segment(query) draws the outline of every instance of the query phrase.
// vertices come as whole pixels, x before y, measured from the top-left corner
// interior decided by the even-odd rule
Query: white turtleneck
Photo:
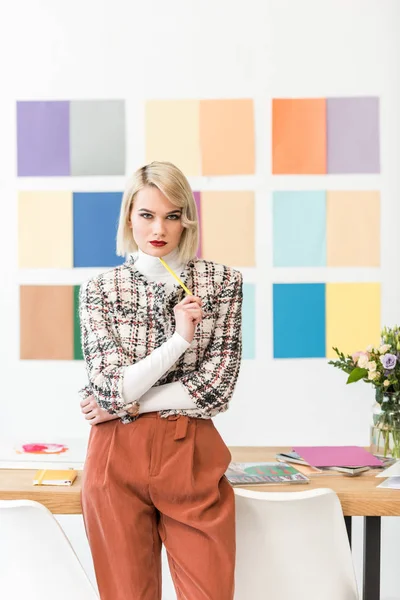
[[[170,369],[191,344],[176,332],[172,336],[172,337],[145,358],[126,368],[123,383],[123,396],[126,402],[129,403],[140,400],[140,413],[173,409],[192,409],[197,407],[184,387],[178,381],[171,383],[153,387],[156,382]],[[136,269],[151,281],[164,283],[167,292],[171,291],[176,284],[175,280],[162,264],[157,257],[150,256],[139,250],[134,264]],[[179,259],[179,251],[176,249],[163,258],[175,273],[179,274],[184,270],[184,265]]]

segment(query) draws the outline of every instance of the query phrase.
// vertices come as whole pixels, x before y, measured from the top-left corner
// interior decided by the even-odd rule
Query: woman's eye
[[[153,216],[149,213],[142,213],[141,216],[147,219],[147,218]]]
[[[176,220],[180,219],[180,216],[178,215],[170,215],[169,214],[168,219],[172,220]]]

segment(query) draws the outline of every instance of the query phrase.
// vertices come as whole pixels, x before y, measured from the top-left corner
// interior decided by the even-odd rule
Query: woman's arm
[[[240,368],[242,355],[242,322],[243,278],[241,272],[228,268],[218,296],[217,316],[213,336],[206,350],[199,369],[181,377],[179,381],[196,405],[207,417],[211,417],[226,409],[235,387]]]
[[[96,280],[91,280],[81,287],[80,296],[80,317],[83,354],[86,364],[90,385],[81,391],[82,400],[91,393],[100,407],[111,414],[121,414],[122,418],[126,413],[146,391],[150,388],[167,372],[190,345],[187,341],[176,332],[173,336],[148,356],[134,364],[130,364],[130,360],[115,339],[106,319],[107,307],[104,302]],[[133,418],[127,417],[128,422]]]

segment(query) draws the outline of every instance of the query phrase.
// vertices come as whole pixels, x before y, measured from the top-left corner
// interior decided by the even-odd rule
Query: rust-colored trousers
[[[132,423],[124,425],[119,420],[109,421],[92,427],[84,470],[81,497],[85,527],[91,549],[101,600],[161,600],[161,548],[164,543],[178,600],[232,600],[234,592],[235,542],[235,514],[233,489],[223,475],[231,459],[230,453],[211,420],[195,419],[182,416],[163,419],[156,413],[146,413]]]

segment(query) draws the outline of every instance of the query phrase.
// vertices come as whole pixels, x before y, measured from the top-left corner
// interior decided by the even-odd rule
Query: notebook
[[[297,446],[292,449],[299,454],[308,464],[317,467],[364,467],[383,466],[383,462],[367,451],[363,448],[358,446],[319,446],[305,447]]]
[[[279,484],[309,483],[309,478],[287,463],[277,462],[245,462],[241,463],[237,462],[231,462],[225,474],[227,478],[232,485]]]
[[[37,471],[34,477],[33,481],[33,485],[71,485],[75,480],[77,476],[77,471],[72,469],[62,470],[42,469]]]

